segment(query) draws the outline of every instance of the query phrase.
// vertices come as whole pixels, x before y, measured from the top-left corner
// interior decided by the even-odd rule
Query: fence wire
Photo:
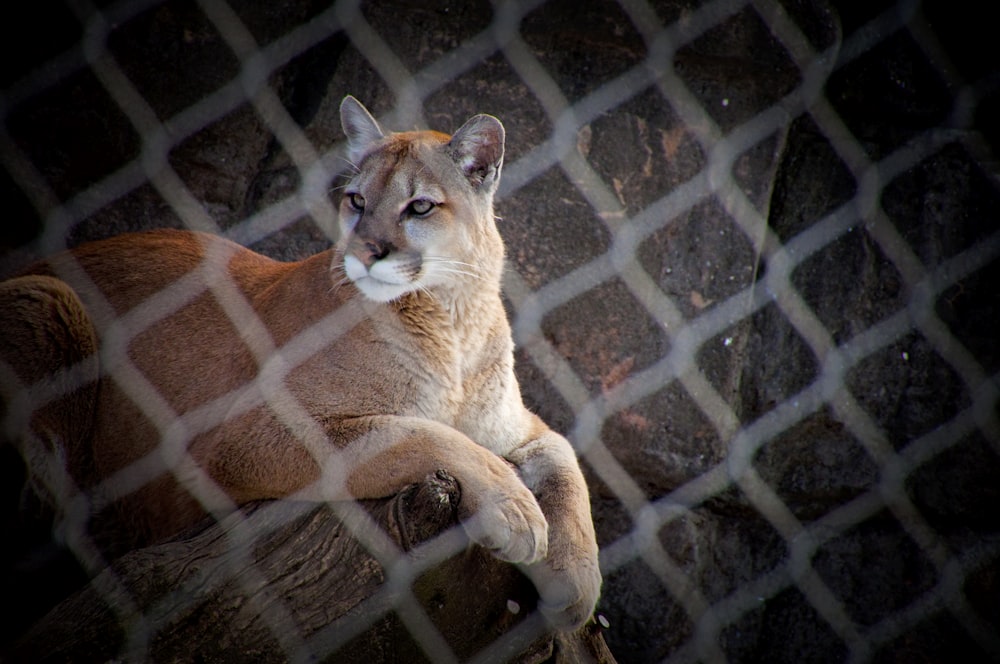
[[[916,2],[898,2],[824,51],[818,51],[783,4],[774,0],[717,0],[700,4],[666,25],[646,0],[621,0],[618,4],[646,45],[644,60],[572,101],[520,32],[523,19],[543,2],[497,2],[490,25],[415,72],[393,45],[370,25],[358,2],[338,2],[270,43],[261,44],[227,2],[200,0],[197,5],[239,63],[239,75],[165,118],[142,95],[108,45],[114,29],[160,4],[152,0],[128,0],[99,7],[83,1],[69,3],[82,27],[82,40],[13,83],[0,98],[0,151],[4,167],[44,222],[40,239],[11,253],[13,263],[66,248],[74,228],[109,204],[148,184],[187,227],[227,236],[246,246],[260,242],[307,216],[332,239],[336,216],[327,190],[342,168],[342,145],[315,145],[286,109],[268,77],[333,35],[342,34],[390,89],[395,106],[379,120],[387,127],[427,126],[423,102],[487,58],[500,57],[514,70],[543,111],[551,132],[506,165],[499,197],[502,205],[552,169],[559,171],[591,208],[610,240],[605,252],[538,286],[511,264],[504,281],[516,343],[576,416],[567,435],[588,467],[626,509],[634,527],[601,548],[601,565],[606,578],[638,559],[648,568],[694,627],[666,661],[726,661],[720,638],[726,628],[790,588],[796,589],[843,643],[849,661],[863,661],[931,616],[946,611],[985,652],[1000,658],[1000,636],[966,599],[964,589],[971,574],[1000,553],[998,542],[957,550],[923,517],[903,486],[918,468],[978,431],[1000,455],[999,381],[952,332],[935,308],[941,296],[1000,257],[1000,231],[933,265],[921,260],[881,206],[885,187],[956,140],[956,133],[939,127],[915,134],[893,152],[873,158],[824,94],[828,78],[878,46],[888,35],[907,34],[940,68],[938,73],[958,91],[951,126],[961,126],[996,83],[995,76],[971,83],[958,79]],[[176,474],[197,477],[192,489],[203,504],[215,510],[228,501],[188,455],[185,444],[232,414],[234,404],[281,403],[282,378],[351,322],[325,319],[278,350],[236,285],[217,279],[211,290],[263,369],[255,383],[187,413],[176,413],[125,354],[110,374],[161,433],[161,448],[82,495],[68,485],[57,458],[39,451],[29,461],[67,513],[63,536],[83,565],[94,572],[107,565],[86,532],[87,519],[107,498],[142,486],[166,463]],[[142,140],[136,157],[92,186],[67,197],[56,191],[7,129],[10,116],[21,105],[83,70],[95,76]],[[301,175],[298,191],[223,229],[190,190],[168,157],[179,144],[249,102]],[[699,172],[638,211],[630,210],[578,148],[582,128],[651,87],[690,132],[707,159]],[[738,157],[805,114],[811,119],[858,185],[854,196],[790,239],[778,236],[733,172]],[[674,65],[677,52],[739,12],[753,11],[799,69],[799,82],[775,103],[734,127],[723,128]],[[710,199],[737,225],[767,269],[742,289],[692,316],[648,274],[638,255],[644,242]],[[727,447],[725,458],[653,501],[601,438],[607,420],[673,383],[680,386]],[[869,625],[860,624],[813,564],[818,551],[834,539],[886,509],[931,562],[939,580],[902,607]],[[877,483],[816,520],[803,522],[758,471],[753,461],[766,444],[826,408],[879,466]],[[612,281],[622,283],[670,341],[664,356],[596,394],[542,328],[545,315]],[[775,307],[808,347],[817,364],[814,380],[752,422],[744,423],[699,363],[699,351],[766,307]],[[664,528],[735,487],[783,540],[788,552],[782,563],[715,600],[698,585],[658,539]],[[971,398],[957,413],[899,450],[846,382],[850,372],[917,332],[958,376]],[[796,269],[839,240],[863,228],[899,274],[908,304],[845,340],[837,340],[793,282]],[[343,515],[388,570],[392,591],[371,600],[352,618],[309,640],[300,637],[278,601],[261,602],[266,620],[291,661],[331,653],[388,612],[396,612],[426,655],[435,662],[457,659],[405,584],[418,571],[346,506]],[[105,342],[122,349],[144,330],[203,293],[181,279],[117,320]],[[100,588],[131,629],[130,646],[146,642],[149,632],[123,587]],[[233,556],[242,583],[253,576],[254,560]],[[293,400],[281,416],[301,423],[304,411]],[[255,537],[236,521],[230,532],[235,543]],[[484,662],[507,650],[502,642],[479,656]],[[306,431],[304,437],[319,445],[322,431]],[[6,427],[25,414],[11,407]]]

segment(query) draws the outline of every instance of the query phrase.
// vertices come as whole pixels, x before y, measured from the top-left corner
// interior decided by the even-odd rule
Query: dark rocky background
[[[702,30],[706,4],[685,0],[629,4],[553,0],[525,12],[506,51],[463,49],[508,13],[485,2],[363,2],[349,37],[336,24],[353,16],[314,1],[230,2],[235,23],[187,2],[103,4],[105,23],[80,21],[92,11],[79,3],[40,2],[4,7],[0,89],[4,274],[52,248],[139,229],[205,222],[268,255],[291,260],[325,249],[335,238],[333,219],[315,196],[335,198],[340,99],[351,92],[392,130],[424,125],[450,132],[477,111],[496,114],[508,128],[507,169],[498,209],[511,263],[510,304],[518,336],[518,368],[527,402],[582,450],[607,574],[600,612],[611,622],[605,639],[620,662],[685,661],[835,662],[853,656],[880,662],[987,661],[1000,657],[1000,437],[995,378],[1000,366],[999,250],[1000,55],[986,12],[944,3],[715,3],[721,14]],[[633,258],[609,276],[579,269],[608,252],[631,227],[643,233]],[[837,346],[854,353],[838,387],[811,403]],[[230,47],[234,34],[280,63],[261,74]],[[796,26],[804,51],[827,56],[806,61],[782,38],[784,21]],[[669,195],[707,176],[717,186],[692,200]],[[676,346],[695,363],[682,371],[660,365]],[[564,102],[580,117],[568,133],[558,119]],[[298,168],[312,163],[306,144],[327,168],[328,177]],[[712,315],[726,317],[706,339],[696,336]],[[603,410],[596,426],[578,412],[585,403]],[[728,137],[736,148],[728,157],[715,149]],[[655,41],[656,22],[668,27],[668,41]],[[833,212],[844,228],[825,238]]]

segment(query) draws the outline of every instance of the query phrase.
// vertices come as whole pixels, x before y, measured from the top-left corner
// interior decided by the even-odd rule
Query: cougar
[[[0,286],[0,372],[8,435],[12,431],[31,462],[30,438],[49,446],[44,459],[62,459],[73,486],[48,490],[67,499],[86,487],[104,486],[121,512],[120,527],[133,535],[132,547],[173,536],[210,513],[223,513],[249,501],[289,497],[320,501],[387,497],[443,468],[459,481],[459,517],[471,540],[504,560],[520,564],[539,590],[541,611],[558,629],[575,629],[591,616],[602,584],[587,487],[571,445],[524,406],[514,371],[512,336],[500,295],[504,248],[494,217],[494,197],[501,174],[506,132],[496,117],[476,114],[452,136],[432,131],[385,133],[360,102],[348,95],[339,109],[352,170],[339,206],[340,237],[333,248],[298,262],[278,262],[216,235],[191,231],[161,230],[121,235],[56,254]]]

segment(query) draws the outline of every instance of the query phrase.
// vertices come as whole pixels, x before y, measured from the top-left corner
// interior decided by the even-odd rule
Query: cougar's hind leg
[[[8,543],[0,555],[0,596],[22,598],[24,604],[0,630],[0,649],[52,606],[86,579],[75,557],[53,539],[52,526],[64,503],[82,482],[87,482],[98,373],[97,335],[80,299],[66,283],[49,276],[23,276],[0,283],[0,488],[0,524]]]

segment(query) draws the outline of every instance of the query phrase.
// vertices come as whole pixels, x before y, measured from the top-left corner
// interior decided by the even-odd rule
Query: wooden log
[[[595,622],[572,634],[552,634],[534,609],[538,598],[532,585],[514,566],[495,559],[479,547],[471,546],[456,523],[460,486],[442,471],[388,499],[349,505],[306,504],[283,501],[253,504],[219,523],[211,521],[175,540],[128,553],[36,623],[4,659],[13,662],[87,661],[254,662],[323,661],[379,663],[433,661],[614,662]]]

